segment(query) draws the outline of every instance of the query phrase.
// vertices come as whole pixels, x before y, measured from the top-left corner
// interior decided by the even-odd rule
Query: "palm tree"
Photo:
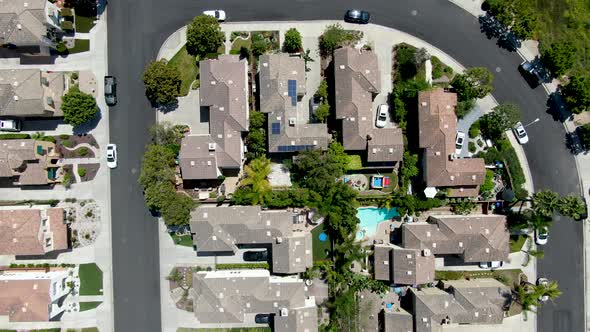
[[[552,281],[547,284],[541,284],[535,287],[536,291],[540,293],[540,296],[547,296],[552,301],[561,295],[562,293],[558,286],[557,282],[553,281]]]
[[[552,221],[551,217],[546,216],[533,210],[528,210],[527,212],[522,215],[524,216],[527,223],[531,229],[536,230],[540,230],[544,228],[549,228],[552,222]]]
[[[252,160],[249,164],[245,166],[244,170],[246,174],[246,178],[242,180],[241,186],[251,186],[252,204],[263,204],[271,191],[271,187],[267,178],[271,170],[270,165],[270,160],[264,157],[263,157]]]
[[[582,214],[586,211],[586,206],[580,198],[581,197],[571,194],[559,199],[557,207],[559,211],[563,216],[572,218],[577,220],[581,219]]]
[[[558,205],[559,199],[558,194],[549,190],[545,190],[534,193],[532,197],[532,208],[538,213],[544,216],[550,217],[556,209]]]
[[[521,285],[517,285],[513,291],[513,300],[522,306],[523,311],[528,311],[537,312],[533,307],[537,307],[539,295],[535,294],[532,290],[532,284],[523,284]]]

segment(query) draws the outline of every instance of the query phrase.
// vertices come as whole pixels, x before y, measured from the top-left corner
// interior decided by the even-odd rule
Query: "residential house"
[[[502,324],[505,306],[511,294],[510,288],[496,280],[485,279],[461,280],[447,281],[443,282],[443,289],[435,288],[411,289],[412,302],[414,319],[414,332],[441,332],[446,327],[468,324]]]
[[[45,0],[12,0],[0,2],[0,44],[14,46],[21,49],[33,52],[41,52],[47,54],[49,49],[54,47],[57,39],[62,35],[60,9],[52,2]]]
[[[413,316],[408,312],[400,308],[384,308],[382,312],[383,326],[383,332],[413,332]]]
[[[60,117],[64,115],[61,109],[62,97],[67,90],[68,84],[67,79],[64,72],[42,71],[35,69],[13,69],[11,70],[0,70],[0,115],[18,117],[24,118],[29,117]]]
[[[215,253],[221,255],[234,255],[240,246],[256,246],[266,248],[271,251],[272,258],[270,262],[273,273],[288,274],[303,272],[313,265],[311,233],[300,227],[305,221],[305,215],[285,210],[262,210],[260,206],[201,207],[191,212],[191,219],[190,226],[194,244],[198,255]]]
[[[446,216],[430,216],[427,222],[406,223],[402,225],[402,248],[426,251],[435,255],[456,255],[465,263],[473,263],[497,261],[503,261],[507,259],[510,252],[509,245],[509,234],[506,224],[506,217],[499,215],[479,215],[461,216],[450,215]]]
[[[67,283],[72,281],[69,274],[69,270],[60,268],[53,268],[49,269],[5,269],[0,271],[0,316],[7,316],[9,322],[38,322],[59,320],[60,315],[65,309],[64,300],[70,292],[70,288]]]
[[[193,274],[192,292],[194,313],[200,324],[217,328],[239,324],[243,326],[255,326],[254,317],[258,314],[272,314],[272,325],[277,332],[310,332],[318,330],[317,321],[317,310],[314,297],[308,295],[303,280],[295,277],[281,277],[271,276],[268,270],[223,270],[211,272],[197,272]]]
[[[17,256],[30,255],[43,255],[53,251],[67,250],[69,246],[68,239],[68,226],[64,219],[64,210],[60,208],[23,208],[21,209],[0,210],[0,255],[13,255]]]
[[[408,249],[390,244],[376,244],[374,248],[375,276],[375,280],[382,280],[398,285],[419,285],[434,282],[435,272],[435,257],[427,251],[416,249]]]
[[[179,159],[182,176],[185,186],[189,186],[210,180],[215,180],[222,175],[237,175],[241,169],[244,158],[245,147],[243,137],[248,130],[249,120],[247,64],[246,60],[240,60],[238,55],[222,55],[217,59],[209,59],[200,61],[200,106],[208,108],[209,116],[209,135],[189,135],[182,139]]]
[[[344,149],[348,151],[366,151],[366,159],[369,164],[380,165],[391,165],[403,159],[403,139],[402,130],[391,123],[385,128],[376,128],[376,109],[373,105],[374,97],[381,92],[381,76],[378,65],[377,55],[371,51],[349,47],[344,47],[334,51],[335,93],[335,102],[336,118],[342,121],[342,133]]]
[[[268,152],[272,153],[283,152],[294,152],[303,150],[316,149],[326,150],[331,137],[328,133],[327,125],[323,123],[309,123],[310,114],[308,105],[300,102],[302,98],[306,93],[305,61],[299,57],[293,57],[282,53],[262,55],[259,60],[260,66],[260,111],[268,115]]]
[[[446,92],[441,88],[419,92],[418,97],[419,109],[418,113],[419,129],[419,147],[423,149],[423,158],[424,180],[427,186],[439,189],[447,189],[447,195],[451,197],[473,197],[479,195],[479,186],[485,182],[485,164],[483,158],[456,158],[455,153],[455,142],[457,130],[457,118],[455,114],[455,108],[457,104],[457,97],[455,93]]]
[[[23,186],[34,185],[47,185],[59,182],[58,175],[60,167],[56,164],[60,157],[54,143],[50,142],[27,139],[18,140],[0,140],[0,181],[3,179],[9,182],[13,185]]]

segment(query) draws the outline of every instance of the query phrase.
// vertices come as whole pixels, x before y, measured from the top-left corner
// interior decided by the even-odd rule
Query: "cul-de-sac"
[[[421,0],[406,1],[232,0],[0,0],[0,331],[15,332],[549,332],[582,332],[590,329],[590,246],[587,202],[590,198],[590,8],[586,0]]]

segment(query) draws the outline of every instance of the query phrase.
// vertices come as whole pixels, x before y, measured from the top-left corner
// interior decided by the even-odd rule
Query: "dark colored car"
[[[108,106],[112,106],[116,105],[117,101],[116,92],[116,84],[117,86],[116,78],[112,76],[105,76],[104,81],[104,91],[106,103]]]
[[[265,249],[265,251],[248,251],[244,252],[243,257],[244,261],[267,261],[268,259],[268,253]]]
[[[255,323],[258,324],[270,324],[271,316],[270,314],[257,314],[255,317]]]
[[[348,10],[345,14],[344,19],[346,22],[353,23],[364,24],[368,24],[370,19],[370,15],[369,12],[361,10]]]

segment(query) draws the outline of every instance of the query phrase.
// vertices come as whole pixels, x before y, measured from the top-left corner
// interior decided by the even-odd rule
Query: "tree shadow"
[[[88,134],[91,130],[95,129],[102,118],[102,111],[98,111],[94,118],[85,123],[80,125],[73,128],[73,133],[76,135],[84,135]]]
[[[155,103],[152,102],[152,107],[156,108],[159,112],[161,112],[165,114],[173,111],[177,109],[178,107],[178,101],[177,99],[172,102],[168,104],[164,105],[159,105]]]

